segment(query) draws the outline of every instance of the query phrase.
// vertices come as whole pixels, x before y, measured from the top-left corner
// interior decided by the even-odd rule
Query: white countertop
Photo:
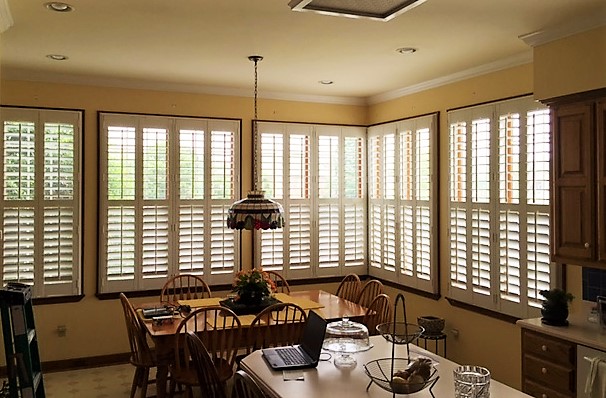
[[[591,323],[585,318],[570,316],[568,326],[549,326],[542,323],[540,318],[524,319],[516,321],[520,327],[532,330],[579,344],[603,351],[606,351],[606,330],[596,323]]]
[[[353,369],[340,369],[335,367],[332,360],[320,361],[317,368],[301,370],[304,381],[285,381],[282,372],[271,370],[263,358],[260,351],[256,351],[242,360],[241,365],[262,387],[271,398],[297,397],[332,398],[338,397],[359,398],[391,398],[393,394],[374,384],[367,388],[370,381],[364,370],[364,364],[379,358],[391,358],[391,351],[393,346],[380,336],[372,336],[371,341],[373,347],[367,351],[354,354],[358,363]],[[439,378],[431,390],[437,398],[454,397],[454,383],[453,370],[459,365],[412,344],[410,344],[411,357],[424,356],[431,358],[436,362]],[[530,396],[493,379],[490,383],[490,398],[530,398]],[[421,391],[409,396],[417,398],[431,398],[431,393],[428,387]],[[395,345],[396,357],[406,358],[406,345]]]

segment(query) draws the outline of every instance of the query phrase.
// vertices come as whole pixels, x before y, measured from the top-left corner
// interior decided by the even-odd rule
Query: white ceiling
[[[606,24],[606,0],[429,0],[388,22],[321,15],[316,13],[291,11],[286,0],[64,0],[75,8],[67,14],[48,11],[43,0],[7,0],[15,24],[1,35],[1,62],[3,78],[66,82],[200,92],[252,95],[253,65],[246,57],[256,54],[266,57],[259,65],[259,96],[322,100],[347,103],[372,102],[420,87],[531,61],[532,49],[520,37],[534,32],[567,34]],[[398,54],[395,50],[401,47],[413,47],[419,50],[411,55]],[[46,54],[64,54],[70,58],[65,61],[52,61]],[[333,85],[320,85],[319,80],[333,80]]]

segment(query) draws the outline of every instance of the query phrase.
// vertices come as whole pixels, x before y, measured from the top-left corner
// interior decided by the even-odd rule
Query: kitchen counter
[[[541,318],[524,319],[516,321],[520,327],[532,330],[558,338],[606,352],[606,329],[601,328],[599,324],[588,322],[586,318],[576,317],[570,316],[568,326],[552,326],[546,325],[541,322]]]

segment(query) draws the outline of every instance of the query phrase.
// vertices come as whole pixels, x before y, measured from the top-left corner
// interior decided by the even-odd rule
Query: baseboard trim
[[[80,358],[76,358],[53,361],[46,361],[41,363],[41,366],[43,373],[47,373],[79,369],[114,365],[128,363],[130,357],[130,353],[117,353],[119,354],[114,354]],[[0,377],[7,377],[7,367],[3,365],[0,369]]]

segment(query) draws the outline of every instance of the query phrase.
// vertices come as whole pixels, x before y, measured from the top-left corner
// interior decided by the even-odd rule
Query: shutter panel
[[[144,206],[143,211],[141,248],[142,250],[142,278],[164,278],[168,276],[169,256],[168,237],[169,229],[168,216],[168,206]]]
[[[485,209],[473,209],[471,213],[471,232],[472,254],[471,264],[472,280],[473,292],[488,296],[491,294],[491,266],[490,221],[490,211]]]
[[[369,217],[370,227],[369,246],[370,258],[369,258],[371,267],[380,268],[382,267],[383,252],[382,237],[383,226],[382,208],[380,205],[370,204],[369,209],[370,214]]]
[[[203,130],[181,129],[179,132],[179,182],[180,186],[179,195],[180,200],[204,199],[205,183],[205,135]]]
[[[65,282],[71,282],[73,279],[73,267],[75,263],[75,254],[78,249],[74,245],[74,226],[75,224],[73,207],[47,207],[44,212],[44,250],[43,254],[44,262],[44,280],[45,284],[55,284]]]
[[[534,211],[527,214],[527,234],[528,238],[527,279],[527,296],[529,305],[536,308],[541,308],[543,300],[539,293],[542,290],[549,290],[551,286],[550,281],[550,272],[552,268],[550,259],[549,212]]]
[[[409,205],[401,206],[400,233],[401,250],[400,257],[400,272],[404,275],[410,276],[410,277],[414,276],[415,264],[415,227],[413,206]]]
[[[431,212],[429,207],[425,206],[418,206],[416,209],[416,228],[415,235],[416,239],[415,250],[416,277],[420,279],[429,281],[432,277],[431,258]]]
[[[233,273],[235,269],[235,253],[234,232],[226,227],[225,216],[230,206],[228,205],[213,205],[210,209],[210,274],[213,276]]]
[[[339,265],[339,235],[340,230],[339,215],[339,206],[335,204],[320,204],[318,210],[318,260],[320,268],[335,267]]]
[[[288,227],[289,233],[289,268],[293,270],[311,270],[311,210],[309,205],[303,204],[289,206],[289,223]]]
[[[179,272],[200,275],[204,275],[205,255],[205,236],[204,232],[205,224],[205,214],[204,207],[200,205],[181,205],[179,211]],[[188,190],[186,196],[190,193],[194,194],[196,190],[195,183],[190,190]]]
[[[5,282],[16,281],[23,283],[30,284],[34,284],[34,273],[35,259],[34,255],[35,243],[35,220],[33,207],[19,207],[15,208],[7,207],[4,211],[3,228],[4,232],[3,241],[3,279]]]
[[[365,214],[363,204],[344,205],[344,235],[343,239],[344,243],[344,253],[345,265],[346,267],[355,266],[363,266],[365,257],[364,255],[365,239]]]
[[[110,281],[123,280],[134,280],[135,276],[135,210],[134,206],[110,206],[107,210],[107,222],[106,265],[107,279]]]
[[[383,237],[382,242],[384,255],[383,258],[383,268],[389,271],[395,271],[396,265],[396,217],[395,206],[391,205],[387,205],[384,209],[383,220]]]
[[[520,227],[520,215],[518,211],[512,210],[501,210],[499,213],[499,250],[500,272],[500,297],[505,300],[515,302],[520,302],[521,288],[521,249],[520,244],[521,240]]]
[[[35,196],[35,124],[32,122],[13,122],[7,121],[4,125],[4,200],[33,200]]]
[[[452,287],[463,290],[468,290],[467,266],[468,250],[467,214],[466,210],[462,208],[451,207],[450,214],[450,261],[451,265],[450,278],[450,283]]]
[[[230,131],[212,130],[210,136],[211,141],[210,156],[210,199],[230,199],[234,198],[235,182],[235,138],[234,133]]]
[[[261,147],[260,154],[261,164],[260,171],[262,187],[268,197],[275,199],[279,199],[284,197],[283,189],[284,185],[284,135],[277,133],[265,133],[261,135]],[[300,183],[300,178],[295,182]],[[296,171],[302,172],[301,169]],[[300,189],[303,187],[296,187]]]

